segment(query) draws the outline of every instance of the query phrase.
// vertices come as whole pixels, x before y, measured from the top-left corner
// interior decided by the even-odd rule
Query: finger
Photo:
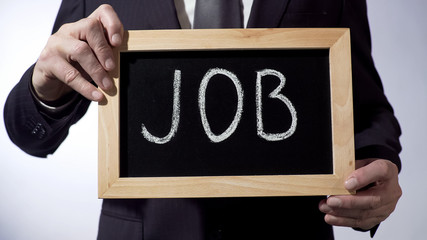
[[[390,202],[385,194],[385,196],[375,191],[375,189],[369,189],[363,192],[359,192],[357,195],[352,195],[332,196],[327,199],[326,202],[327,205],[332,208],[355,209],[374,209],[379,207],[385,202]]]
[[[390,203],[374,209],[356,209],[334,208],[330,208],[329,206],[325,205],[320,206],[319,208],[321,212],[338,217],[353,218],[362,219],[366,219],[374,217],[381,217],[385,219],[387,217],[392,213],[394,209],[394,203]]]
[[[63,55],[72,62],[77,62],[81,67],[90,77],[98,86],[105,90],[112,88],[112,80],[108,74],[101,65],[98,60],[91,48],[86,42],[81,41],[70,38],[62,40],[62,44],[59,48]]]
[[[104,34],[103,28],[100,22],[95,19],[87,18],[79,21],[74,24],[70,25],[67,30],[74,39],[81,40],[87,44],[102,66],[106,71],[110,71],[115,67],[112,49],[107,40]],[[80,45],[76,45],[76,50],[81,50],[79,49]],[[81,49],[82,51],[87,49]]]
[[[402,194],[401,188],[398,186],[393,187],[390,183],[384,183],[386,184],[376,186],[366,190],[359,192],[355,195],[332,196],[327,199],[324,203],[330,208],[337,209],[350,209],[371,210],[379,208],[385,205],[391,204],[395,205]]]
[[[84,78],[80,71],[73,66],[68,62],[62,58],[57,58],[55,62],[51,67],[52,74],[58,79],[73,89],[78,92],[86,98],[92,101],[101,101],[103,98],[103,94],[92,84],[88,80]]]
[[[372,228],[377,225],[384,220],[382,217],[374,217],[367,219],[358,219],[352,218],[338,217],[333,215],[327,214],[326,214],[324,218],[325,222],[331,225],[336,226],[341,226],[357,228],[363,229],[367,230]]]
[[[123,37],[124,29],[122,24],[118,16],[114,10],[111,6],[107,4],[103,4],[90,15],[89,18],[93,18],[98,20],[101,23],[107,34],[109,43],[113,46],[117,47],[121,44]]]
[[[354,171],[349,177],[345,183],[346,190],[353,191],[358,190],[363,188],[373,183],[386,181],[392,179],[396,177],[398,173],[397,166],[391,162],[386,160],[376,160],[369,164]]]
[[[393,212],[394,206],[393,204],[386,205],[376,209],[372,210],[350,209],[345,209],[339,208],[337,209],[331,208],[326,204],[326,200],[319,202],[319,208],[321,212],[325,213],[325,222],[332,225],[339,226],[357,227],[358,228],[369,229],[374,226],[383,221]]]

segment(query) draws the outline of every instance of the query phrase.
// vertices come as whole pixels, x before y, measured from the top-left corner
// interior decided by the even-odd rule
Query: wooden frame
[[[264,49],[329,49],[331,96],[333,163],[333,174],[325,175],[282,175],[260,176],[225,176],[203,177],[172,177],[120,178],[119,173],[120,153],[119,133],[120,129],[119,111],[119,89],[106,93],[106,99],[99,104],[99,198],[171,198],[194,197],[224,197],[320,195],[350,194],[344,187],[344,183],[349,174],[354,170],[354,151],[353,112],[351,72],[350,33],[349,29],[328,29],[242,29],[220,30],[166,30],[132,31],[126,32],[122,46],[115,50],[117,61],[120,52],[133,51],[166,51],[191,50]],[[112,74],[117,88],[120,74],[118,67]]]

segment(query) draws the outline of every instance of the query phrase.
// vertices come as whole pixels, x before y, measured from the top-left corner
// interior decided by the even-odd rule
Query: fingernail
[[[105,70],[110,70],[114,69],[115,65],[114,61],[110,58],[106,60],[105,65],[107,69]]]
[[[336,223],[337,217],[328,214],[328,215],[325,216],[325,221],[329,224],[334,225],[335,221]]]
[[[113,45],[117,45],[121,44],[121,35],[117,33],[113,35],[112,38],[112,43]]]
[[[111,86],[111,80],[110,79],[106,77],[106,79],[105,77],[102,81],[102,83],[105,89],[109,89]]]
[[[330,207],[341,207],[342,205],[342,201],[340,199],[332,197],[330,197],[327,201],[327,205]]]
[[[103,96],[102,93],[101,93],[98,91],[93,91],[92,93],[92,97],[93,97],[95,101],[97,101],[101,100]]]
[[[332,209],[326,204],[322,204],[319,208],[320,211],[324,213],[328,213],[332,211]]]
[[[348,190],[355,190],[357,187],[358,183],[356,178],[352,178],[348,179],[345,183],[345,188]]]

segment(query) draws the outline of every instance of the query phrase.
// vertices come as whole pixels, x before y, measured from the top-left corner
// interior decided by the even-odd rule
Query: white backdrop
[[[93,103],[86,115],[76,126],[71,128],[69,136],[53,156],[43,159],[28,156],[11,143],[6,133],[2,119],[0,126],[0,239],[8,240],[41,239],[95,239],[101,202],[97,197],[97,106]],[[402,142],[404,149],[401,155],[403,162],[403,169],[400,175],[400,182],[404,192],[396,210],[381,226],[374,239],[381,240],[394,240],[401,239],[414,240],[425,239],[425,229],[427,225],[427,162],[425,158],[427,151],[426,141],[427,131],[427,17],[427,2],[423,0],[368,0],[369,14],[373,39],[373,55],[384,84],[386,93],[395,110],[403,130]],[[61,0],[37,0],[7,1],[1,0],[0,5],[0,71],[1,75],[0,102],[0,118],[3,119],[3,107],[8,93],[28,67],[35,62],[49,36]],[[368,233],[360,233],[347,228],[335,228],[337,240],[370,239]]]

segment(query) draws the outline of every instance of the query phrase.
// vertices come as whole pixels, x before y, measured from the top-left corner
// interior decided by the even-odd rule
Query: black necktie
[[[243,26],[242,9],[241,0],[197,0],[196,3],[194,21],[194,29],[217,28],[242,28]]]

